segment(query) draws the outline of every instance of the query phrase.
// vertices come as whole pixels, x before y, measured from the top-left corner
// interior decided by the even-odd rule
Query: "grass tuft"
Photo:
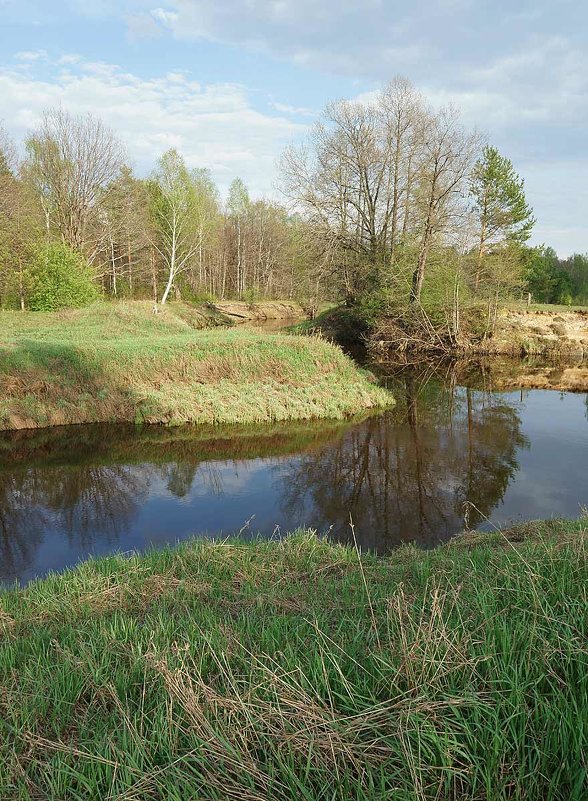
[[[588,792],[586,761],[588,679],[586,598],[588,578],[585,522],[550,521],[490,535],[468,534],[431,553],[405,547],[385,560],[328,543],[305,531],[278,542],[196,542],[139,556],[117,556],[85,563],[73,571],[0,594],[0,799],[134,799],[289,801],[479,800],[494,801],[583,800]]]

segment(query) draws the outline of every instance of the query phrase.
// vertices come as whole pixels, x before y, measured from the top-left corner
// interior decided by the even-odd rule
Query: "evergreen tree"
[[[481,157],[474,166],[470,180],[470,192],[478,225],[478,254],[475,281],[476,290],[479,285],[485,256],[491,250],[495,250],[506,244],[524,244],[530,237],[535,221],[532,210],[526,202],[523,179],[519,177],[509,159],[501,155],[495,147],[485,145]]]

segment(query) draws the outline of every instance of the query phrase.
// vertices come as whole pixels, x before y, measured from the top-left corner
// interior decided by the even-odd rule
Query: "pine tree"
[[[496,249],[507,244],[522,244],[529,239],[535,222],[532,209],[527,204],[524,191],[524,182],[515,171],[512,162],[507,158],[501,155],[495,147],[485,146],[482,156],[475,165],[470,180],[470,194],[473,200],[474,210],[478,223],[478,253],[475,282],[476,289],[478,288],[484,259],[490,249]]]

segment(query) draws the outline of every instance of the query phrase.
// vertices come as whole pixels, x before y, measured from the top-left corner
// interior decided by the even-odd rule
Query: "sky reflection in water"
[[[482,528],[512,521],[542,517],[577,516],[588,499],[585,472],[588,442],[585,395],[544,390],[497,392],[451,387],[437,378],[425,382],[410,372],[390,382],[398,403],[392,411],[354,423],[323,423],[224,429],[187,428],[177,429],[89,426],[0,435],[0,583],[25,582],[93,555],[159,546],[194,536],[227,536],[244,528],[243,536],[276,536],[307,524],[341,541],[349,541],[351,513],[360,545],[383,553],[408,540],[429,548],[462,530],[465,504],[470,503],[469,524]]]

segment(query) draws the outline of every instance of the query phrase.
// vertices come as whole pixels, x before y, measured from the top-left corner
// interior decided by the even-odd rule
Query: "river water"
[[[551,390],[499,390],[489,371],[467,372],[445,368],[395,371],[383,378],[398,400],[394,409],[361,420],[226,428],[184,427],[81,426],[0,435],[0,583],[27,582],[50,571],[59,571],[92,555],[143,550],[192,537],[279,536],[300,526],[310,526],[340,542],[351,540],[350,517],[360,546],[385,553],[407,541],[431,548],[464,529],[464,514],[470,527],[484,528],[540,517],[578,516],[588,501],[588,427],[586,394]]]

